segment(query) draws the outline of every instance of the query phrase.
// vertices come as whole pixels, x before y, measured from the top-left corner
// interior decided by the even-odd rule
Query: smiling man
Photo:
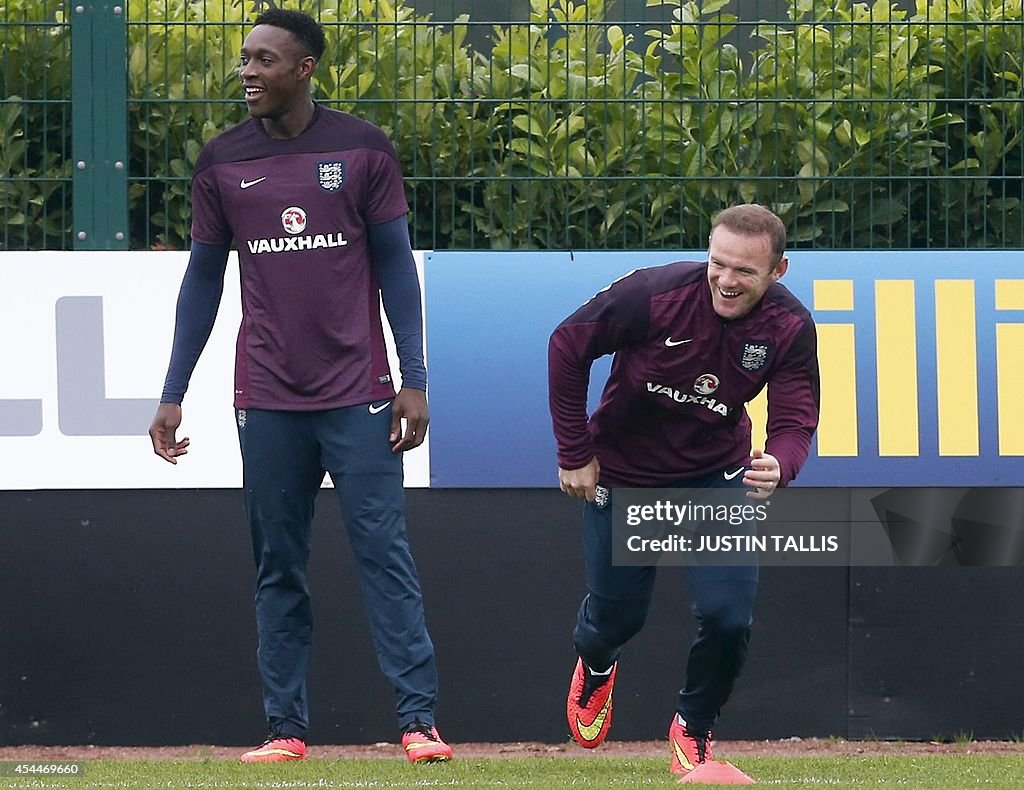
[[[221,298],[226,261],[232,243],[238,249],[243,315],[236,348],[234,405],[243,465],[245,500],[257,570],[255,601],[259,639],[258,658],[269,737],[241,758],[248,763],[305,759],[308,718],[306,675],[311,652],[312,613],[306,575],[315,498],[326,473],[332,477],[361,577],[361,586],[380,667],[396,691],[398,722],[407,756],[412,763],[445,761],[453,754],[433,725],[437,683],[433,645],[426,629],[419,581],[405,531],[402,453],[423,443],[428,422],[419,283],[409,241],[403,177],[392,144],[377,126],[313,102],[310,81],[325,48],[324,32],[312,16],[277,8],[259,15],[241,50],[240,75],[251,118],[217,136],[204,147],[196,163],[192,187],[192,249],[178,298],[173,346],[162,398],[149,432],[155,453],[172,464],[189,452],[189,439],[175,436],[182,419],[181,405],[194,367],[212,330]],[[403,384],[396,395],[386,352],[379,307],[381,299],[395,337]]]
[[[655,565],[636,567],[613,564],[612,503],[615,488],[720,488],[735,492],[737,503],[764,499],[794,479],[806,459],[818,419],[818,374],[815,327],[809,313],[779,281],[788,268],[785,226],[769,209],[755,205],[738,205],[722,211],[712,223],[707,262],[674,264],[635,271],[600,292],[556,328],[549,342],[549,399],[558,454],[560,487],[568,495],[585,499],[583,525],[588,591],[581,604],[573,637],[579,657],[572,678],[566,708],[570,731],[578,744],[591,749],[605,740],[612,722],[612,698],[621,647],[643,627],[653,589]],[[698,624],[669,731],[672,773],[685,774],[712,758],[711,731],[741,669],[748,647],[758,575],[756,562],[723,566],[695,565],[688,568],[690,599]],[[585,407],[592,361],[608,353],[616,355],[600,404],[590,418]],[[744,407],[769,384],[766,448],[751,448],[751,424]]]

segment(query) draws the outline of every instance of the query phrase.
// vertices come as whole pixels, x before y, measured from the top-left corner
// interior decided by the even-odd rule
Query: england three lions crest
[[[767,343],[754,341],[746,341],[741,352],[740,364],[745,370],[754,371],[759,370],[767,364],[770,348]]]
[[[329,161],[327,162],[318,162],[318,178],[319,184],[325,191],[331,192],[339,190],[344,184],[344,161]]]

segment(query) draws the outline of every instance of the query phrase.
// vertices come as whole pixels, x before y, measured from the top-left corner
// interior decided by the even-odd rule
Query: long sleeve
[[[561,323],[550,336],[548,349],[549,404],[557,447],[559,467],[566,469],[577,469],[587,464],[594,456],[587,411],[587,399],[591,366],[595,359],[642,340],[649,324],[649,297],[644,272],[633,272],[600,292]]]
[[[767,438],[765,450],[779,460],[781,477],[780,485],[785,486],[794,479],[806,460],[819,417],[820,390],[815,327],[809,317],[788,350],[778,369],[769,379]]]
[[[423,325],[420,284],[409,240],[407,220],[404,215],[398,219],[368,227],[370,247],[377,269],[384,310],[394,335],[402,380],[402,386],[426,391],[427,377],[423,353]]]
[[[188,387],[191,375],[212,331],[220,304],[229,249],[229,244],[213,245],[194,242],[189,261],[178,295],[174,335],[171,356],[160,402],[180,404]]]

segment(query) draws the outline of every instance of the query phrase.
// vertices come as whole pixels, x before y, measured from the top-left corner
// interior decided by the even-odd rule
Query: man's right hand
[[[591,502],[595,501],[596,494],[595,490],[598,482],[600,469],[598,460],[595,456],[586,466],[573,470],[567,470],[559,467],[558,473],[561,490],[569,496],[583,498]]]
[[[178,456],[187,455],[190,440],[187,436],[177,441],[175,434],[182,421],[182,412],[180,404],[166,403],[161,403],[151,424],[149,431],[154,451],[159,456],[170,463],[176,464]]]

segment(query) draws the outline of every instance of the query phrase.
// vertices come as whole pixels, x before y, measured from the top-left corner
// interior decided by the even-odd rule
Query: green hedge
[[[70,30],[63,24],[61,13],[64,3],[59,0],[4,0],[0,10],[0,180],[0,220],[4,224],[0,236],[0,249],[65,249],[71,246],[70,214],[71,140],[70,113]]]
[[[400,0],[305,0],[300,7],[319,16],[327,29],[330,48],[318,71],[317,98],[378,123],[393,137],[403,162],[413,213],[414,245],[420,248],[690,248],[703,246],[711,216],[727,203],[755,200],[774,207],[787,221],[795,244],[823,248],[1015,248],[1024,246],[1023,0],[920,0],[912,14],[888,2],[856,3],[793,0],[785,20],[752,26],[725,12],[723,0],[655,2],[672,21],[635,36],[606,21],[605,1],[533,0],[529,23],[494,28],[491,52],[475,51],[467,42],[467,17],[441,27]],[[134,0],[129,3],[130,185],[132,248],[187,245],[189,173],[203,142],[245,114],[236,72],[237,54],[255,3],[228,0]],[[2,104],[4,163],[21,181],[4,180],[2,201],[9,218],[21,206],[22,231],[8,227],[4,247],[40,245],[39,227],[51,226],[43,242],[67,241],[67,213],[46,214],[54,199],[46,178],[66,178],[67,129],[49,129],[47,151],[35,144],[38,104]],[[4,78],[37,90],[37,55],[49,63],[63,27],[47,33],[12,25],[8,16],[6,51],[23,51],[24,59],[3,60]],[[47,0],[8,0],[43,18],[62,4]]]

